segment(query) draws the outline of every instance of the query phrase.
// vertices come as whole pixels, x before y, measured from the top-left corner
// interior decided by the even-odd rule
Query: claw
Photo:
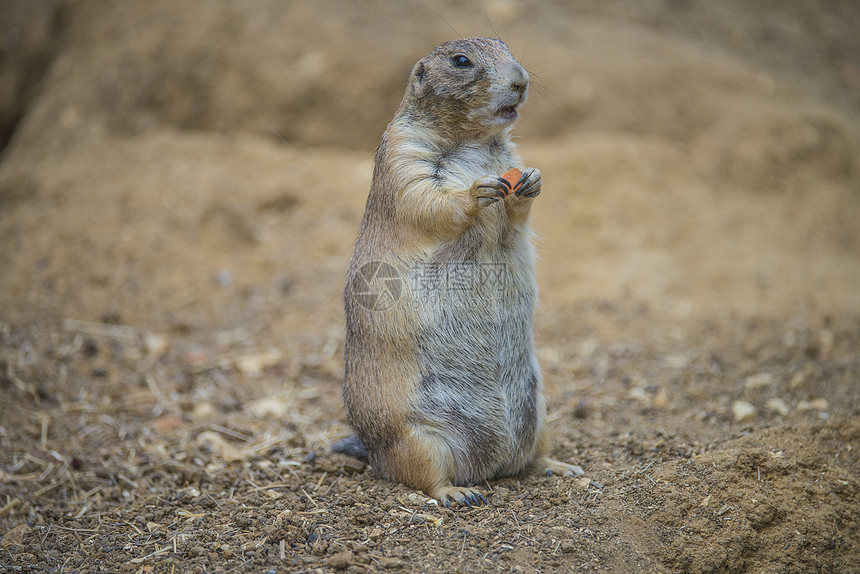
[[[530,178],[532,174],[530,173],[532,172],[527,172],[523,174],[522,174],[520,178],[516,184],[515,183],[514,189],[519,188],[525,184]]]
[[[539,172],[534,169],[530,169],[524,172],[514,188],[514,194],[520,198],[532,198],[540,194],[541,188],[541,177]]]
[[[493,203],[497,202],[501,198],[495,197],[479,197],[478,199],[480,207],[485,207]]]
[[[485,497],[481,494],[479,493],[475,493],[476,498],[479,500],[481,504],[486,505],[487,505],[487,501]]]
[[[507,194],[496,187],[492,186],[479,186],[478,188],[481,192],[491,194],[485,197],[496,199],[503,197]]]

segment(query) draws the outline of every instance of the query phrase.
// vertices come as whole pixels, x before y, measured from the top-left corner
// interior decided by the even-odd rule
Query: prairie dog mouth
[[[508,105],[500,108],[496,111],[496,115],[503,119],[511,121],[518,119],[518,110],[517,112],[518,105]]]

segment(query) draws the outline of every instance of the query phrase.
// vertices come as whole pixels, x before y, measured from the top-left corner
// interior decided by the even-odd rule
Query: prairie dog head
[[[404,101],[417,108],[440,128],[447,127],[469,131],[492,133],[511,126],[519,116],[518,109],[528,95],[529,76],[525,69],[515,60],[505,43],[497,39],[478,37],[450,41],[436,47],[432,53],[418,61],[411,72],[408,89]]]

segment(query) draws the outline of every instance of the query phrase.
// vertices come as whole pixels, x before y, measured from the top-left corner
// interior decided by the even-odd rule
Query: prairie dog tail
[[[334,452],[347,455],[364,461],[368,461],[368,452],[365,446],[357,435],[354,434],[337,441],[331,445],[331,450]]]

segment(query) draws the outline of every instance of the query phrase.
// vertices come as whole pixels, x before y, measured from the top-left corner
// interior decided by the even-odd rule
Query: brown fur
[[[529,220],[530,205],[541,189],[539,170],[524,167],[509,137],[519,106],[527,96],[528,76],[500,40],[473,37],[442,44],[414,66],[405,95],[378,148],[370,194],[346,277],[345,302],[347,325],[344,397],[350,421],[366,448],[373,466],[385,477],[414,486],[445,503],[478,504],[485,499],[470,486],[490,478],[515,474],[531,464],[556,472],[582,472],[580,468],[546,458],[545,408],[533,346],[532,316],[537,294]],[[523,172],[522,185],[513,193],[498,176],[514,166]],[[390,299],[375,299],[373,295],[396,287]]]

